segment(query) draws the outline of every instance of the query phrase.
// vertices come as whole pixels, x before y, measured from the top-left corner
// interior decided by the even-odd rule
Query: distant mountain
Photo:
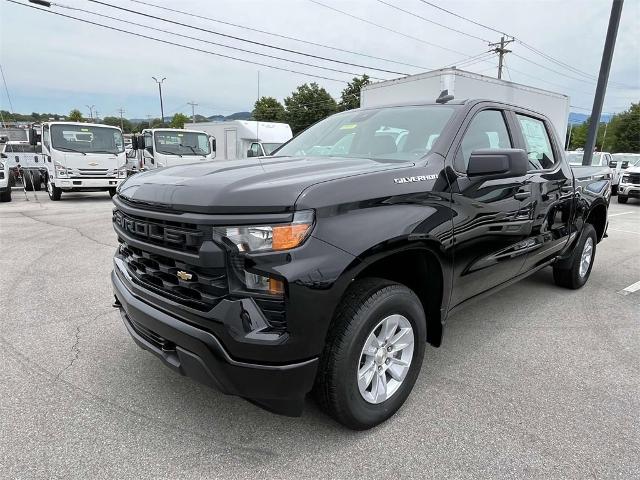
[[[196,115],[197,122],[210,121],[218,121],[241,120],[250,120],[253,113],[246,111],[240,111],[227,116],[223,115],[213,115],[206,117],[200,115]],[[134,118],[128,120],[133,123],[147,122],[147,119]],[[165,117],[165,123],[170,123],[173,117]]]
[[[580,113],[570,112],[568,120],[568,123],[572,125],[581,124],[585,122],[591,115]],[[600,122],[608,123],[611,119],[612,115],[610,114],[602,114]]]

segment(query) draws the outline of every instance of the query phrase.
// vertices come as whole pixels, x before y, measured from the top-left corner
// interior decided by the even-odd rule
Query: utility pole
[[[123,108],[119,108],[118,111],[120,115],[121,130],[124,130],[123,125],[123,116],[124,110]]]
[[[93,110],[95,106],[96,105],[90,105],[92,106],[86,105],[85,105],[89,110],[90,114],[90,118],[92,122],[93,120]]]
[[[502,77],[502,72],[504,63],[503,59],[504,55],[511,52],[511,50],[505,48],[508,44],[513,42],[514,40],[513,38],[505,40],[503,35],[499,43],[490,43],[489,46],[491,47],[495,47],[493,51],[499,54],[498,77],[496,78],[501,79]]]
[[[198,106],[198,104],[191,101],[192,102],[187,102],[188,105],[191,105],[192,109],[192,123],[196,123],[195,116],[195,106]]]
[[[623,4],[623,0],[613,0],[605,43],[602,58],[596,91],[591,114],[587,139],[584,152],[582,165],[591,165],[602,108],[606,91],[606,87],[610,70]]]
[[[96,122],[99,122],[99,112],[96,110],[94,110],[95,115],[94,118]]]
[[[160,101],[161,115],[161,123],[164,123],[163,98],[162,97],[162,84],[166,78],[167,77],[163,77],[160,81],[155,77],[151,77],[155,80],[158,85]]]

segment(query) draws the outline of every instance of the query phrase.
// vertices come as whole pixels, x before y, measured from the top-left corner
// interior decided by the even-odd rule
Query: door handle
[[[523,200],[528,198],[531,196],[531,192],[527,191],[521,191],[514,194],[514,198],[517,200]]]

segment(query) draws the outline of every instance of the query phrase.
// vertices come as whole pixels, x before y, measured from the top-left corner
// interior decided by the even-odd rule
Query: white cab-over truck
[[[185,127],[198,128],[206,132],[213,137],[212,146],[215,160],[232,160],[271,155],[275,150],[292,138],[292,132],[289,124],[274,122],[264,122],[235,120],[220,122],[209,122],[185,124]]]
[[[0,202],[10,202],[12,198],[11,193],[10,174],[9,163],[3,152],[0,159]]]
[[[144,129],[139,136],[132,137],[132,150],[129,154],[129,174],[137,171],[209,161],[213,159],[212,142],[209,135],[202,130],[178,129],[160,128],[158,129]]]
[[[10,173],[9,181],[11,186],[15,186],[18,180],[23,184],[23,188],[27,191],[39,191],[43,182],[46,178],[46,168],[39,141],[40,137],[40,125],[34,125],[30,128],[12,127],[4,128],[0,128],[0,151],[2,152],[4,160],[9,165]]]
[[[49,122],[42,125],[42,146],[47,172],[46,184],[49,196],[54,201],[60,200],[62,192],[89,191],[106,191],[113,197],[118,186],[126,177],[126,160],[122,133],[119,128],[107,125],[69,122]]]

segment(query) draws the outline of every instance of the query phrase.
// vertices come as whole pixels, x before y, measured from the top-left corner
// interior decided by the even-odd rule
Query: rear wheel
[[[0,202],[11,202],[12,199],[11,194],[12,194],[11,189],[9,186],[6,192],[0,193]]]
[[[618,191],[618,185],[613,185],[612,188],[612,194],[613,196],[617,195]]]
[[[40,173],[38,172],[32,172],[31,179],[34,191],[39,191],[41,190],[42,178]]]
[[[581,288],[587,281],[590,275],[592,269],[596,251],[597,236],[593,225],[587,223],[584,225],[582,235],[575,248],[571,258],[564,262],[554,265],[553,270],[554,281],[558,285],[566,288],[575,289]]]
[[[52,201],[56,201],[60,200],[61,196],[62,190],[54,185],[50,180],[48,183],[47,181],[47,190],[49,197]]]
[[[627,203],[628,199],[628,196],[620,195],[618,195],[617,199],[618,203],[624,204]]]
[[[421,303],[413,291],[403,285],[385,280],[372,278],[356,281],[345,296],[331,325],[324,352],[321,357],[315,389],[316,397],[321,407],[337,421],[350,428],[358,430],[368,429],[388,419],[402,406],[413,388],[421,367],[426,343],[426,320]]]

